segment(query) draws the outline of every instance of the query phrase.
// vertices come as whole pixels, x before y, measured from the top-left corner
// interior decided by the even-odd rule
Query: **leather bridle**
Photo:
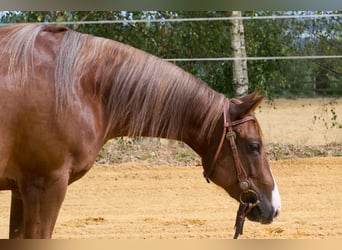
[[[236,144],[235,142],[236,138],[236,134],[233,130],[233,127],[240,124],[250,121],[255,121],[254,116],[250,115],[246,116],[239,120],[231,121],[229,110],[229,100],[227,100],[224,106],[223,115],[223,131],[220,142],[215,154],[212,162],[208,171],[204,171],[203,175],[206,179],[208,183],[210,183],[209,179],[215,170],[216,163],[221,152],[223,144],[225,139],[229,140],[229,141],[233,155],[233,157],[237,174],[237,179],[239,183],[239,186],[242,191],[240,195],[240,203],[246,205],[247,203],[249,212],[251,211],[253,207],[257,206],[260,201],[258,196],[256,192],[252,189],[251,189],[247,174],[241,162]]]

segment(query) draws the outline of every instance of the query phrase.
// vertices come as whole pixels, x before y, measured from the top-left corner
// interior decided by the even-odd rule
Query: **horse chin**
[[[262,224],[271,224],[273,221],[273,217],[271,216],[266,216],[265,213],[262,212],[259,207],[255,207],[247,216],[247,219],[254,222],[258,222]]]

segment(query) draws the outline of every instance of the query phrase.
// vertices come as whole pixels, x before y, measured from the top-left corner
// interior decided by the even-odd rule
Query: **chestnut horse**
[[[189,145],[202,159],[205,177],[226,190],[230,196],[248,207],[247,219],[265,224],[270,223],[280,212],[280,198],[277,186],[271,172],[261,138],[261,132],[253,112],[264,98],[256,92],[242,98],[229,100],[222,94],[215,92],[200,80],[171,63],[129,46],[110,40],[76,32],[63,27],[32,24],[17,24],[0,29],[0,190],[11,190],[11,204],[9,238],[51,238],[57,217],[69,184],[79,179],[91,168],[100,149],[110,139],[123,136],[142,136],[168,138],[182,141]]]

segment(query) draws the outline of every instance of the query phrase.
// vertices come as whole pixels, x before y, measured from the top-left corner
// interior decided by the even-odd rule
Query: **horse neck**
[[[202,120],[204,115],[202,109],[194,109],[188,105],[186,108],[193,111],[187,115],[186,119],[182,121],[182,119],[169,121],[170,122],[160,123],[160,125],[153,129],[150,128],[157,125],[154,122],[155,119],[160,119],[159,112],[150,111],[150,117],[144,122],[140,122],[135,116],[138,109],[128,110],[124,110],[129,115],[122,117],[119,112],[118,119],[122,122],[116,122],[113,124],[113,119],[108,119],[108,128],[110,128],[108,135],[109,139],[116,137],[129,136],[153,137],[183,141],[201,155],[204,145],[207,145],[208,141],[207,134],[202,133],[204,132]],[[178,122],[182,124],[179,129],[176,128],[170,132],[166,127],[168,125],[172,126],[172,123],[178,123]],[[196,100],[196,104],[192,104],[191,106],[197,105],[200,106],[208,105],[206,100]],[[106,117],[114,117],[116,116],[111,109],[107,107],[105,112],[107,112]],[[169,107],[163,107],[168,111]],[[206,129],[209,133],[210,128]],[[138,129],[134,129],[135,126]]]
[[[104,56],[99,56],[99,61],[105,61],[105,63],[98,63],[90,68],[94,84],[94,89],[101,98],[106,126],[106,133],[108,139],[120,136],[139,136],[158,137],[183,141],[197,149],[196,145],[200,144],[199,139],[206,137],[222,114],[225,97],[211,89],[204,83],[178,67],[161,59],[127,46],[112,43],[113,49]]]
[[[159,107],[154,110],[152,105],[144,120],[139,115],[140,107],[145,105],[149,106],[150,104],[141,103],[137,101],[132,100],[126,104],[124,103],[105,107],[105,109],[108,124],[107,128],[109,138],[125,136],[132,136],[155,137],[183,141],[196,151],[200,156],[204,146],[208,144],[208,134],[212,132],[211,126],[217,127],[214,121],[210,127],[204,128],[203,125],[208,126],[211,121],[206,121],[206,117],[214,119],[215,115],[212,115],[208,106],[212,106],[208,102],[206,93],[202,96],[199,96],[191,101],[182,106],[180,99],[185,96],[175,97],[176,101],[171,101],[163,106]],[[106,101],[106,105],[110,104],[112,100],[118,99],[109,96],[107,98],[112,99]],[[169,116],[161,117],[169,113],[174,113],[174,116]],[[222,95],[218,95],[218,102],[221,103]],[[222,116],[222,109],[220,108],[218,119]],[[145,102],[149,100],[146,97]]]

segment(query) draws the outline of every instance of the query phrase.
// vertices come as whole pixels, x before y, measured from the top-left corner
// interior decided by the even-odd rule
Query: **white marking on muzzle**
[[[274,217],[275,217],[280,214],[281,208],[281,200],[278,188],[275,179],[272,174],[273,179],[274,183],[274,189],[272,191],[272,196],[271,200],[272,204],[273,207],[275,212]]]

